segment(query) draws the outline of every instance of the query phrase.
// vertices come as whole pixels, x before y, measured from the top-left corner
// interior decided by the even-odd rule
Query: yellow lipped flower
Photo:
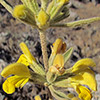
[[[7,79],[3,84],[3,90],[8,94],[12,94],[15,90],[15,88],[22,87],[27,83],[30,77],[31,77],[30,72],[28,68],[29,65],[32,64],[33,61],[37,62],[36,61],[36,60],[32,55],[29,50],[27,46],[22,42],[20,45],[21,48],[24,54],[21,55],[16,63],[11,64],[4,68],[4,69],[1,73],[2,76],[4,77],[8,77],[10,75],[15,75],[8,78]]]
[[[66,43],[63,42],[62,39],[59,38],[57,39],[56,40],[53,44],[53,47],[51,48],[52,50],[52,55],[55,55],[59,53],[64,53],[66,49]]]
[[[72,97],[70,97],[70,94],[69,97],[70,98],[72,99],[70,100],[81,100],[79,99],[83,100],[91,100],[92,96],[91,91],[96,91],[97,89],[97,84],[95,78],[95,73],[89,68],[91,67],[95,67],[96,65],[94,61],[92,59],[88,58],[82,59],[78,61],[74,64],[72,68],[66,69],[64,67],[65,64],[68,59],[71,55],[72,51],[72,49],[67,50],[65,53],[61,51],[64,49],[62,49],[63,41],[61,39],[57,39],[53,45],[52,50],[51,58],[49,60],[53,61],[52,62],[51,65],[49,69],[49,72],[53,73],[52,74],[48,74],[48,77],[50,77],[50,81],[47,82],[55,82],[52,84],[56,87],[69,88],[67,87],[74,88],[79,95],[79,98],[77,97],[73,97],[73,94]],[[89,89],[85,87],[85,86],[89,87]],[[52,58],[54,59],[51,59]],[[85,92],[87,93],[84,93]]]
[[[76,90],[79,95],[79,98],[82,100],[91,100],[92,96],[90,90],[85,87],[81,85],[77,85],[79,86],[76,86]]]
[[[15,75],[8,78],[6,78],[8,79],[4,81],[6,82],[3,83],[3,90],[8,94],[13,94],[11,93],[15,92],[15,88],[22,87],[27,83],[30,77],[30,73],[28,67],[25,65],[21,63],[13,63],[15,64],[11,64],[4,68],[4,69],[1,73],[1,74],[3,77],[8,77],[10,75]]]
[[[95,78],[94,73],[91,69],[87,68],[89,69],[84,69],[86,70],[79,72],[81,73],[78,73],[74,76],[70,78],[71,81],[77,83],[84,85],[90,86],[88,87],[94,91],[98,90],[97,89],[97,84]]]
[[[97,89],[97,82],[96,81],[94,72],[89,68],[89,66],[93,67],[96,66],[95,62],[91,59],[89,58],[85,58],[87,59],[82,59],[77,62],[76,62],[72,68],[72,73],[76,74],[75,75],[75,76],[69,78],[72,83],[78,83],[76,84],[86,85],[91,89],[94,91],[98,90]]]
[[[96,66],[95,62],[91,59],[89,58],[85,58],[87,59],[82,59],[75,63],[73,67],[71,68],[72,72],[72,73],[75,75],[67,79],[70,80],[70,84],[71,84],[74,89],[75,87],[76,92],[79,94],[79,98],[82,100],[91,100],[92,97],[91,94],[90,90],[84,86],[81,85],[85,85],[88,86],[91,90],[96,91],[97,89],[97,84],[95,79],[95,75],[93,71],[89,68],[91,66],[92,67]]]
[[[82,59],[75,63],[75,64],[72,68],[72,72],[77,75],[75,75],[75,76],[70,78],[71,80],[72,81],[77,82],[84,85],[88,85],[90,88],[91,89],[94,91],[98,90],[97,89],[97,84],[95,79],[95,75],[94,72],[88,67],[93,67],[97,65],[95,63],[92,59],[88,58],[84,58],[86,59]],[[92,81],[92,85],[91,83]]]

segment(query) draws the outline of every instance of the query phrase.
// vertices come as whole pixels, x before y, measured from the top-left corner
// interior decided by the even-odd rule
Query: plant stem
[[[43,59],[45,70],[47,73],[48,67],[48,60],[47,49],[46,36],[45,31],[41,31],[40,29],[40,34],[39,32],[40,36],[41,43],[42,51]]]

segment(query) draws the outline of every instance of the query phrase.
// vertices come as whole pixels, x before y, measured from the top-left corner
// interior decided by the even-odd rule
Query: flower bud
[[[64,59],[63,55],[59,54],[57,54],[54,60],[53,65],[54,66],[58,67],[59,68],[63,68],[64,66]]]
[[[53,47],[51,48],[52,50],[52,54],[55,55],[58,53],[64,53],[66,49],[66,43],[63,42],[62,39],[58,38],[53,44]]]
[[[59,54],[57,54],[54,60],[53,64],[54,65],[50,67],[49,71],[55,74],[56,74],[60,75],[64,73],[65,69],[64,68],[64,59],[63,55]]]
[[[20,47],[25,56],[28,61],[28,63],[32,64],[34,60],[36,63],[36,60],[29,50],[27,46],[23,41],[21,44],[20,42]]]
[[[13,12],[13,16],[18,19],[26,23],[31,25],[35,25],[36,27],[35,18],[33,12],[28,8],[24,5],[18,5],[16,6],[15,7]]]
[[[37,17],[37,19],[38,23],[37,23],[40,28],[43,26],[47,25],[47,21],[49,20],[49,15],[42,9],[41,9]]]

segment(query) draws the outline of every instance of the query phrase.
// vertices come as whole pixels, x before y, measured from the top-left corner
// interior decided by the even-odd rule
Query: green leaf
[[[21,0],[23,4],[29,8],[30,10],[31,8],[31,11],[35,14],[37,14],[39,11],[39,7],[37,1],[38,0]]]
[[[30,66],[35,72],[41,75],[45,75],[45,71],[43,67],[43,65],[42,67],[39,63],[38,65],[34,60]]]
[[[64,57],[64,63],[68,62],[67,61],[70,57],[73,51],[73,48],[68,49],[63,55]]]
[[[66,23],[62,24],[55,24],[49,26],[51,27],[74,27],[72,28],[76,27],[81,26],[92,23],[98,21],[100,21],[100,17],[94,17],[92,18],[84,19],[76,21]]]
[[[54,86],[59,87],[71,87],[70,80],[68,79],[64,79],[60,81],[58,81],[53,83]]]
[[[51,84],[49,87],[49,88],[52,95],[52,96],[58,100],[71,100],[66,94],[60,91],[55,90]]]
[[[51,24],[56,23],[66,18],[70,15],[69,12],[69,10],[67,6],[65,6],[62,10],[51,22]]]
[[[53,65],[53,62],[56,55],[53,56],[52,53],[49,59],[49,67]]]

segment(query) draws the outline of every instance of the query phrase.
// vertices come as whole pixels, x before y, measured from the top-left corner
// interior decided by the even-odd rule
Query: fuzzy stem
[[[43,60],[45,69],[46,73],[47,72],[48,68],[48,60],[47,49],[46,36],[45,32],[44,31],[40,31],[39,35],[40,34],[41,45],[42,49]]]

